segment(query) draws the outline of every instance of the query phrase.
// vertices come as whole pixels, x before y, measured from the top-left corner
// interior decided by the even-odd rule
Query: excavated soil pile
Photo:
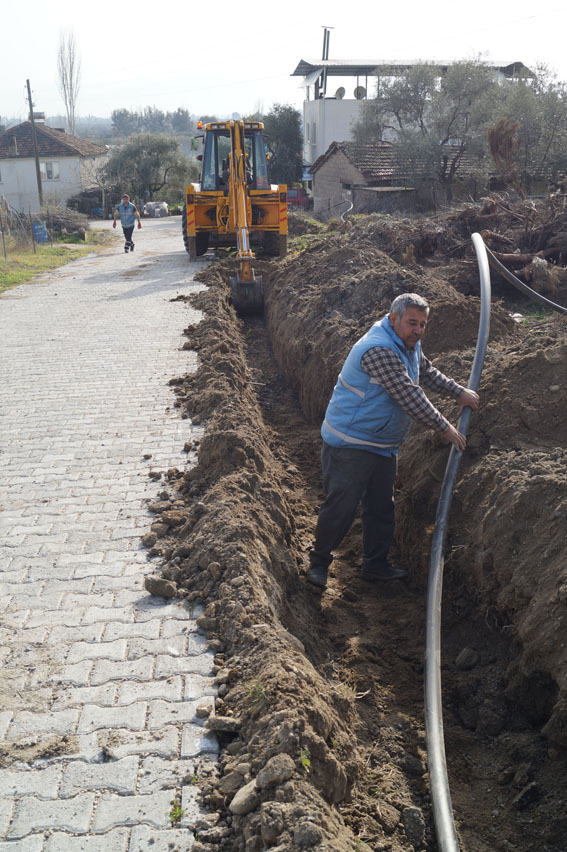
[[[402,451],[397,486],[397,557],[409,567],[410,581],[376,589],[359,580],[360,530],[358,521],[336,557],[327,591],[320,597],[303,583],[307,556],[320,499],[319,424],[342,362],[351,345],[402,291],[418,291],[433,305],[423,349],[439,368],[466,385],[473,357],[479,313],[478,278],[469,233],[482,229],[489,246],[523,255],[514,268],[526,281],[535,262],[540,291],[567,304],[562,262],[567,223],[555,198],[542,207],[487,198],[483,204],[433,219],[407,220],[370,216],[326,234],[302,231],[284,262],[255,264],[264,277],[268,336],[261,321],[237,319],[227,295],[228,263],[218,263],[200,277],[209,287],[194,299],[205,319],[187,330],[187,347],[198,350],[202,366],[194,375],[172,379],[183,415],[205,424],[196,466],[187,472],[170,471],[147,543],[161,560],[168,594],[181,594],[206,606],[200,621],[216,651],[218,697],[215,717],[209,720],[222,745],[218,780],[204,787],[205,801],[219,817],[197,833],[204,848],[231,850],[435,850],[423,728],[423,653],[426,574],[437,499],[449,451],[434,434],[415,426]],[[565,753],[567,746],[567,566],[564,528],[567,508],[566,319],[554,314],[528,315],[529,301],[493,275],[497,301],[493,303],[490,342],[480,387],[481,409],[473,418],[453,500],[446,551],[443,659],[446,746],[454,810],[462,849],[472,852],[507,850],[564,852],[567,833]],[[454,423],[455,404],[435,400]]]

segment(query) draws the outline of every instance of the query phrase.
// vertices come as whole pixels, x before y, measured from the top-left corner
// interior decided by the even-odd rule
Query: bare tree
[[[57,59],[57,63],[59,88],[65,105],[69,132],[75,136],[75,111],[80,84],[81,70],[81,61],[77,51],[75,36],[72,31],[61,31]]]

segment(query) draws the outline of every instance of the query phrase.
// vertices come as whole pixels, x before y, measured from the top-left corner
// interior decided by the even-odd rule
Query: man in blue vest
[[[138,223],[138,230],[142,227],[139,213],[135,205],[130,200],[129,195],[125,194],[117,208],[121,223],[125,240],[124,252],[134,251],[135,244],[132,240],[132,236],[136,219]],[[116,213],[115,211],[113,224],[113,228],[116,228]]]
[[[307,578],[310,583],[322,589],[326,587],[328,570],[334,552],[350,529],[360,503],[363,532],[363,551],[362,578],[369,581],[400,579],[408,575],[405,570],[388,563],[388,554],[394,532],[394,505],[393,494],[399,448],[408,434],[412,418],[437,431],[460,452],[466,447],[466,438],[453,427],[428,399],[420,385],[457,399],[460,412],[466,405],[476,412],[479,400],[476,393],[460,385],[437,370],[421,351],[421,340],[427,324],[429,305],[416,293],[404,293],[394,300],[387,315],[375,324],[352,348],[343,366],[327,409],[321,432],[323,440],[322,461],[325,500],[320,508]]]

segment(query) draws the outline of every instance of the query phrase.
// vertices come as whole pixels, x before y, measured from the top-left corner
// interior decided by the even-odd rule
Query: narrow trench
[[[331,687],[339,681],[353,692],[358,713],[351,737],[359,758],[359,774],[350,800],[338,805],[346,824],[369,850],[397,852],[413,849],[437,850],[429,794],[423,712],[423,668],[426,577],[415,579],[374,587],[358,577],[360,525],[357,521],[332,565],[329,586],[322,596],[306,585],[289,593],[287,628],[302,640],[310,660]],[[543,721],[506,696],[507,673],[518,652],[510,632],[489,610],[479,610],[471,590],[452,568],[449,554],[446,570],[442,651],[445,739],[451,794],[459,841],[463,852],[564,852],[567,821],[565,814],[565,761],[551,751],[539,728]],[[298,493],[305,507],[305,516],[297,519],[295,558],[301,570],[306,568],[308,551],[320,499],[319,425],[307,422],[294,392],[288,387],[273,356],[267,331],[261,319],[248,317],[243,323],[243,338],[247,352],[248,370],[270,439],[272,452],[296,479]],[[412,552],[401,552],[402,560],[410,564]]]

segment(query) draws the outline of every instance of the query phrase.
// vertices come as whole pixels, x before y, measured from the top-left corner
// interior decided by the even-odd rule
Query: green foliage
[[[268,137],[268,144],[273,154],[269,162],[268,167],[271,181],[277,183],[293,184],[301,179],[302,173],[303,134],[301,128],[301,113],[290,105],[275,104],[263,120],[265,132]]]
[[[182,194],[184,185],[197,178],[197,169],[180,150],[177,140],[158,134],[141,134],[131,138],[126,144],[113,149],[105,167],[105,177],[109,184],[116,187],[120,194],[127,192],[133,197],[152,201],[157,193],[169,198],[174,202],[179,200],[178,195]]]
[[[169,814],[169,820],[172,827],[178,826],[184,814],[184,810],[181,806],[181,803],[179,799],[174,799],[171,803],[171,808]]]
[[[162,133],[169,134],[174,133],[181,134],[193,132],[194,127],[192,117],[188,110],[180,107],[173,112],[164,112],[153,106],[147,106],[140,112],[133,111],[123,108],[114,110],[111,115],[113,133],[119,137],[126,138],[139,133]]]
[[[299,759],[302,766],[305,772],[309,774],[311,764],[309,748],[304,747],[300,750]]]
[[[538,175],[555,174],[567,168],[567,113],[565,109],[566,87],[553,79],[545,67],[536,68],[534,75],[500,81],[487,64],[478,59],[453,63],[442,76],[434,65],[423,63],[414,66],[398,77],[378,78],[376,97],[365,102],[361,118],[354,128],[355,141],[366,144],[384,139],[392,142],[400,165],[416,184],[425,179],[435,179],[450,201],[460,167],[466,157],[467,174],[479,180],[485,179],[495,166],[490,157],[488,130],[503,119],[518,124],[517,164],[514,172],[527,187]]]

